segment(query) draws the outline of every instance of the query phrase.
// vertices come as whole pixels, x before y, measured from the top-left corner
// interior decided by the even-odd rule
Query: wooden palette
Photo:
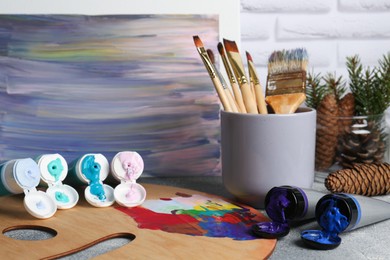
[[[98,257],[100,259],[191,259],[195,258],[240,259],[261,259],[269,257],[276,245],[276,240],[267,239],[237,240],[230,238],[221,238],[202,236],[195,236],[140,228],[133,218],[115,208],[117,204],[107,208],[96,208],[88,204],[81,194],[79,203],[72,209],[57,211],[54,217],[44,220],[35,219],[23,208],[23,195],[14,195],[0,198],[0,227],[3,233],[8,230],[34,227],[34,229],[51,229],[56,231],[57,235],[52,238],[44,240],[17,240],[4,235],[0,235],[0,259],[22,259],[27,257],[31,259],[51,259],[75,253],[105,240],[116,237],[123,237],[134,238],[132,242]],[[147,200],[176,197],[178,193],[193,195],[197,194],[211,198],[222,198],[217,196],[187,189],[149,184],[143,184],[147,192]],[[262,221],[266,219],[263,215],[248,206],[243,206],[256,214],[255,221]]]

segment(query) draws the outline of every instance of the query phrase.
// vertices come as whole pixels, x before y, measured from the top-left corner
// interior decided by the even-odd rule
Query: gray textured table
[[[341,234],[342,244],[334,250],[322,251],[306,248],[300,238],[300,231],[308,229],[318,229],[317,225],[314,221],[299,225],[292,228],[290,234],[278,241],[275,250],[269,259],[351,259],[355,260],[364,259],[390,259],[390,247],[388,241],[390,230],[390,219],[379,223]],[[139,183],[145,183],[160,184],[185,188],[217,195],[227,198],[233,198],[223,186],[222,177],[170,177],[168,178],[140,178]],[[68,256],[62,259],[87,259],[105,253],[129,242],[123,239],[113,239],[92,247],[76,254]],[[327,191],[323,184],[323,176],[317,175],[312,189],[323,191]],[[390,202],[390,196],[382,196],[377,198]],[[15,234],[16,237],[21,234]]]

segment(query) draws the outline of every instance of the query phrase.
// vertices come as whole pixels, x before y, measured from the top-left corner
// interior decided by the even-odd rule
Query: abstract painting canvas
[[[219,14],[101,14],[97,15],[73,14],[49,14],[0,14],[0,161],[26,157],[33,157],[45,153],[61,153],[69,162],[86,153],[102,153],[110,160],[116,152],[128,150],[138,151],[145,160],[145,176],[220,175],[219,162],[220,155],[219,140],[219,103],[212,85],[195,49],[192,38],[194,34],[202,34],[202,39],[213,49],[221,38]]]

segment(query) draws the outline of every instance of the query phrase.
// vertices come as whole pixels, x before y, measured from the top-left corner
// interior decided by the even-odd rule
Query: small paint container
[[[309,246],[318,249],[325,250],[337,248],[341,243],[341,239],[338,235],[342,232],[352,230],[388,219],[390,219],[390,203],[376,199],[364,196],[339,193],[334,194],[329,194],[324,196],[318,201],[315,212],[316,219],[322,230],[307,230],[302,232],[301,235],[302,240]]]
[[[28,213],[37,218],[42,219],[46,219],[51,217],[55,214],[57,207],[53,199],[47,194],[45,192],[39,191],[35,188],[39,185],[40,179],[40,170],[36,162],[30,158],[11,160],[0,165],[1,182],[0,183],[0,195],[18,194],[25,193],[24,202],[24,206]]]
[[[268,222],[261,222],[253,225],[252,232],[259,237],[275,239],[285,236],[290,232],[290,223],[312,219],[314,220],[315,216],[315,208],[319,199],[324,196],[324,193],[318,191],[290,186],[284,185],[286,186],[278,186],[271,189],[266,195],[264,203],[266,212],[268,216],[272,221]]]
[[[115,202],[114,195],[114,189],[110,186],[106,184],[103,184],[103,182],[107,177],[109,173],[109,164],[107,159],[104,155],[97,153],[88,153],[79,158],[75,160],[68,166],[69,170],[67,178],[65,180],[66,183],[75,187],[78,186],[84,186],[88,185],[85,190],[84,193],[87,202],[96,207],[106,207],[110,206]]]
[[[137,152],[131,151],[123,151],[116,154],[113,159],[111,163],[111,170],[112,174],[115,178],[121,182],[114,190],[114,195],[116,202],[122,206],[127,207],[134,207],[139,205],[143,203],[146,197],[146,191],[144,187],[136,182],[142,173],[144,169],[144,162],[141,156]]]
[[[61,183],[67,175],[68,171],[68,166],[66,160],[59,154],[46,154],[39,156],[36,160],[38,165],[41,173],[41,180],[48,185],[46,192],[56,203],[58,209],[68,209],[74,207],[77,203],[79,199],[78,192],[72,187],[68,185]]]

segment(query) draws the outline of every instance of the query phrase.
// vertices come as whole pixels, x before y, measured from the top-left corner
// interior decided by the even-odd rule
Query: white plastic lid
[[[68,185],[64,185],[60,185],[50,186],[46,191],[47,194],[54,200],[56,204],[58,209],[68,209],[74,207],[77,203],[79,199],[79,195],[77,191],[72,187]]]
[[[98,196],[93,195],[90,190],[90,186],[88,186],[85,190],[84,194],[87,201],[87,202],[96,207],[106,207],[110,206],[115,202],[114,195],[114,190],[111,186],[104,184],[103,183],[104,194],[106,198],[104,200],[100,200],[98,197]]]
[[[122,181],[126,181],[128,180],[133,181],[139,178],[142,173],[144,169],[144,162],[140,154],[136,152],[132,151],[123,151],[116,154],[113,159],[111,163],[111,169],[112,173],[118,180]]]
[[[40,179],[40,170],[37,164],[33,159],[29,158],[24,158],[26,159],[20,159],[15,161],[15,163],[13,167],[13,172],[14,178],[16,182],[21,188],[25,190],[26,189],[28,190],[34,188],[39,185]]]
[[[146,191],[144,187],[139,184],[126,182],[127,183],[122,183],[117,186],[114,191],[114,195],[116,202],[122,206],[127,207],[134,207],[139,205],[143,203],[146,197]]]
[[[56,182],[63,181],[67,175],[68,169],[68,165],[65,159],[59,154],[44,154],[37,159],[37,162],[41,172],[41,179],[47,183],[52,184]]]
[[[40,191],[36,191],[35,189],[27,193],[24,199],[24,206],[27,211],[33,216],[40,219],[46,219],[52,217],[55,213],[57,209],[57,207],[54,201],[49,195],[44,192]]]

